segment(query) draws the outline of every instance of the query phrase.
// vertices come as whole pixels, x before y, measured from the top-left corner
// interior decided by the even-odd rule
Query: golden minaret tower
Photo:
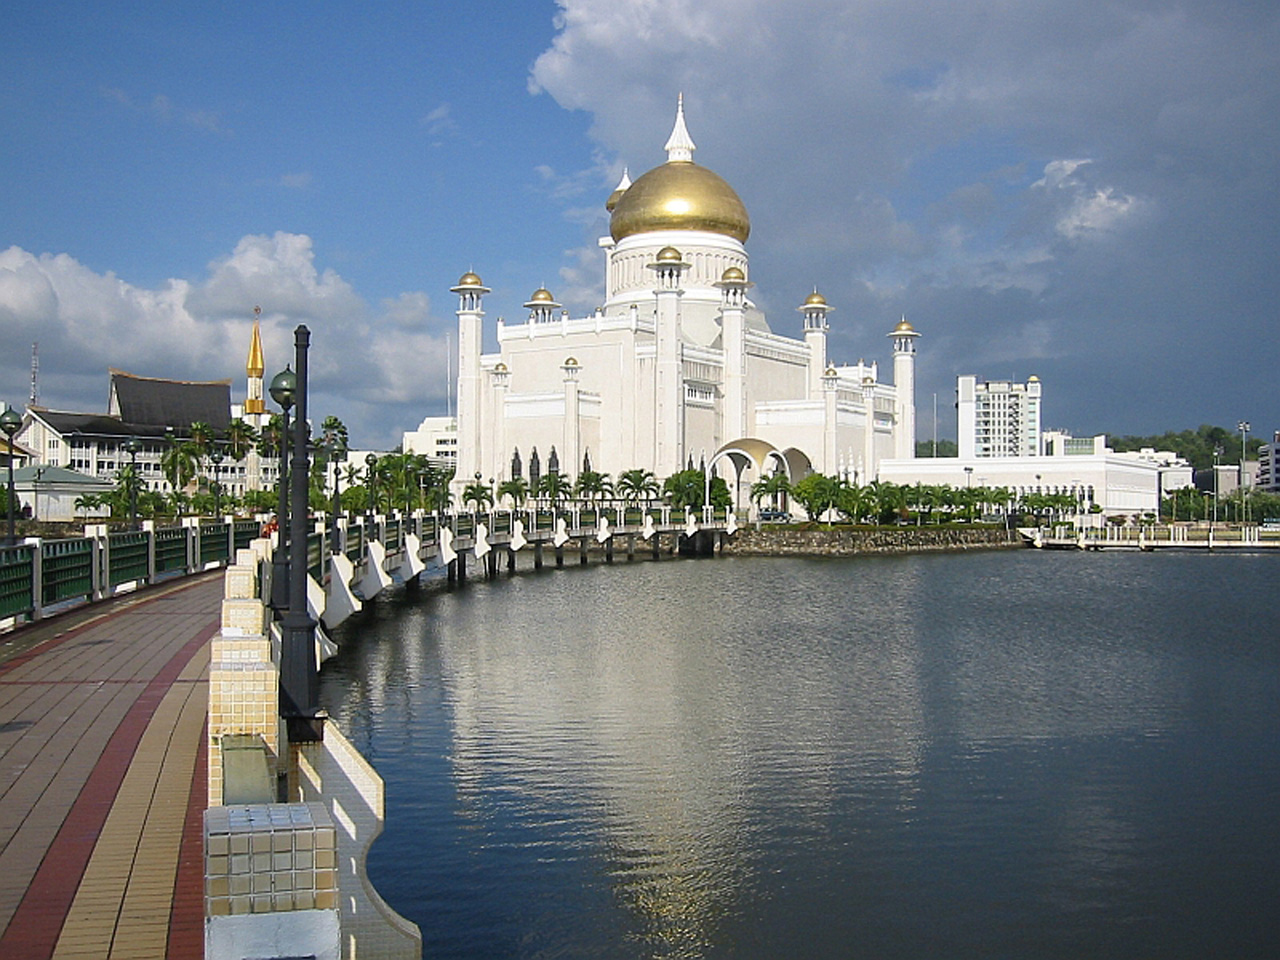
[[[260,306],[255,306],[254,311],[255,317],[250,348],[247,363],[247,391],[244,411],[247,416],[263,416],[266,412],[263,391],[263,380],[265,367],[260,332]]]

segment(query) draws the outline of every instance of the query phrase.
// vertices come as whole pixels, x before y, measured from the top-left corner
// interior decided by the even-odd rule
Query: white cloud
[[[406,292],[372,310],[334,270],[318,270],[310,237],[280,232],[272,236],[246,235],[230,254],[212,262],[205,279],[171,279],[153,289],[136,286],[111,274],[98,274],[66,254],[37,256],[14,246],[0,253],[0,319],[9,335],[41,343],[41,402],[55,408],[95,411],[104,410],[107,368],[118,367],[142,375],[196,379],[233,379],[233,396],[244,394],[244,370],[254,306],[261,305],[264,346],[268,367],[277,370],[293,359],[294,327],[304,322],[312,332],[310,367],[313,390],[312,412],[339,414],[364,441],[389,446],[399,441],[398,433],[444,402],[444,339],[433,327],[429,298],[421,292]],[[0,364],[7,381],[24,375],[27,358],[11,351]]]
[[[127,112],[148,117],[160,124],[175,122],[221,137],[231,136],[231,132],[224,124],[219,112],[201,108],[185,108],[175,105],[171,98],[164,94],[155,94],[148,100],[139,100],[120,88],[102,88],[101,95],[106,99],[124,108]]]

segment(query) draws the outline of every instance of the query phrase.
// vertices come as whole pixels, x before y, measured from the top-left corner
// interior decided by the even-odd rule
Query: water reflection
[[[1213,608],[1176,583],[1180,566],[1123,558],[1005,554],[847,562],[722,560],[547,571],[374,605],[372,620],[344,632],[345,653],[325,668],[325,702],[388,780],[388,832],[370,862],[387,899],[423,926],[433,956],[781,956],[844,956],[852,938],[876,956],[991,955],[992,937],[1005,938],[997,953],[1053,955],[1030,929],[1062,923],[1062,956],[1091,944],[1087,929],[1114,923],[1132,898],[1145,910],[1124,922],[1139,932],[1152,925],[1151,856],[1178,859],[1166,836],[1184,813],[1159,806],[1161,784],[1196,779],[1183,754],[1206,710],[1221,733],[1236,715],[1252,737],[1276,690],[1275,651],[1228,639],[1208,656],[1200,632],[1213,626]],[[1213,589],[1243,575],[1197,567],[1196,581]]]

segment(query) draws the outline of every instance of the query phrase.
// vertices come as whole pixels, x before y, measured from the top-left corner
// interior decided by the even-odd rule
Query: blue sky
[[[922,0],[702,0],[563,0],[559,2],[203,5],[48,3],[11,10],[0,43],[0,330],[0,401],[26,399],[31,342],[40,341],[40,402],[58,409],[103,410],[108,366],[156,376],[241,379],[252,306],[262,305],[269,370],[283,366],[298,321],[313,329],[314,413],[342,415],[358,444],[392,445],[424,415],[444,412],[445,344],[454,322],[451,284],[468,268],[484,276],[489,317],[513,316],[542,283],[577,312],[602,299],[603,203],[625,164],[635,176],[659,162],[680,90],[698,159],[733,183],[750,211],[753,291],[778,332],[799,335],[797,305],[815,284],[834,305],[830,352],[835,360],[887,359],[886,333],[904,312],[921,332],[918,396],[920,439],[931,435],[932,393],[939,395],[939,435],[952,437],[955,376],[1043,378],[1047,424],[1081,434],[1150,432],[1251,419],[1256,434],[1280,429],[1271,383],[1280,355],[1276,310],[1280,300],[1280,12],[1272,3],[985,0],[942,6]]]

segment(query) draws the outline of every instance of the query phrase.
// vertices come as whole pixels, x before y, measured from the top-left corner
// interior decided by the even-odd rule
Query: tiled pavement
[[[205,735],[209,641],[217,629],[223,586],[220,572],[171,584],[0,635],[0,957],[11,960],[30,958],[201,958],[203,951],[201,816],[205,801]]]

